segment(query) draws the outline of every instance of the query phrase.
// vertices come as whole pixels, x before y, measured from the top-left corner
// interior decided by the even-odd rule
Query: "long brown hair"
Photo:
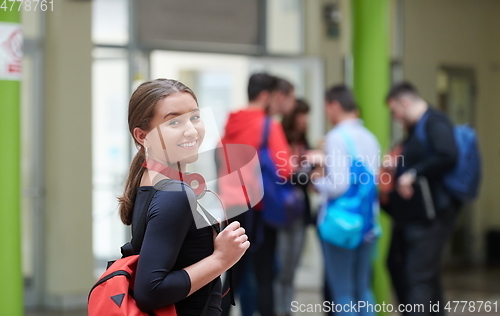
[[[295,104],[293,111],[289,114],[283,116],[282,120],[282,124],[285,135],[289,144],[299,143],[301,142],[307,145],[307,138],[305,132],[296,132],[296,119],[299,114],[306,114],[310,112],[310,107],[308,103],[303,99],[296,99]]]
[[[179,92],[188,93],[197,101],[197,99],[193,91],[182,83],[178,81],[170,79],[158,79],[145,82],[135,90],[130,99],[128,111],[128,124],[130,132],[138,149],[137,153],[133,159],[130,167],[124,190],[123,196],[119,197],[119,212],[122,222],[126,225],[130,225],[132,221],[133,210],[137,189],[140,185],[145,169],[142,165],[145,160],[145,151],[143,147],[133,136],[133,130],[137,127],[145,131],[150,130],[150,121],[154,116],[157,103],[164,98]]]

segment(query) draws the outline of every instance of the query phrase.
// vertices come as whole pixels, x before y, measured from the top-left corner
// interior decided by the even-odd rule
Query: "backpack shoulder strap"
[[[218,235],[221,231],[221,226],[217,220],[198,202],[198,205],[205,215],[211,225],[211,226],[216,232]],[[232,267],[227,271],[228,275],[229,283],[229,287],[230,303],[235,307],[234,288],[232,271]],[[208,300],[204,307],[203,311],[201,315],[204,316],[207,312],[208,304]],[[212,292],[215,285],[216,284],[212,284]]]
[[[262,137],[261,144],[260,148],[262,149],[268,147],[268,140],[270,132],[271,118],[272,117],[266,116],[264,121],[264,125]]]
[[[357,156],[357,152],[354,146],[354,142],[350,136],[343,128],[339,129],[339,133],[343,139],[344,141],[344,143],[347,149],[347,154],[351,156],[353,159]]]
[[[427,122],[430,115],[430,113],[428,109],[417,123],[416,122],[415,129],[415,133],[418,139],[423,142],[426,147],[428,147],[427,144]]]
[[[138,254],[142,246],[143,241],[147,224],[147,215],[149,207],[154,196],[156,192],[162,189],[170,180],[166,179],[161,181],[155,186],[151,190],[147,198],[141,213],[141,215],[137,224],[133,229],[132,234],[132,240],[128,243],[121,247],[121,252],[124,257],[131,255]]]
[[[218,235],[221,231],[221,227],[219,223],[199,202],[197,202],[198,205],[208,220],[210,225],[216,232]]]

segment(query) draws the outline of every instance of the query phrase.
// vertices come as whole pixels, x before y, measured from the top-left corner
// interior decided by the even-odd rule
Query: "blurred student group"
[[[133,90],[143,82],[154,78],[171,78],[181,81],[195,91],[207,132],[198,160],[188,170],[204,175],[209,188],[219,193],[231,220],[237,219],[245,228],[253,246],[233,268],[233,288],[238,304],[231,309],[228,298],[222,300],[223,315],[368,315],[459,314],[463,307],[472,314],[498,313],[500,297],[500,196],[496,191],[500,184],[500,147],[496,121],[500,116],[500,0],[161,0],[104,0],[82,1],[59,0],[47,11],[24,8],[18,11],[0,9],[0,128],[3,133],[0,186],[0,240],[6,251],[0,262],[0,315],[84,315],[89,289],[105,268],[107,261],[120,257],[120,246],[130,239],[130,228],[120,222],[117,207],[131,161],[137,150],[127,130],[128,101]],[[264,213],[265,204],[240,204],[234,187],[220,176],[226,165],[211,148],[245,143],[258,151],[267,146],[278,180],[285,182],[294,203],[277,214]],[[210,212],[221,212],[218,202],[208,196],[200,201]],[[12,53],[19,27],[22,31],[23,57]]]

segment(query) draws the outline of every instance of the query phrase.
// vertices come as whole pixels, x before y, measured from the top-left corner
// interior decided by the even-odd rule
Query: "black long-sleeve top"
[[[415,126],[409,129],[408,134],[403,143],[403,147],[402,158],[398,159],[398,167],[396,173],[396,179],[405,172],[411,169],[415,169],[417,177],[425,177],[428,181],[433,203],[437,215],[454,202],[451,196],[446,190],[443,185],[442,180],[443,175],[452,169],[457,161],[458,153],[453,130],[453,125],[449,118],[443,113],[435,109],[429,108],[427,121],[424,127],[425,131],[426,141],[424,142],[416,135]],[[400,197],[397,191],[393,191],[390,196],[390,211],[397,221],[401,222],[429,220],[420,187],[417,181],[414,185],[414,194],[411,199],[407,200]]]
[[[310,182],[310,173],[315,167],[311,165],[305,166],[304,167],[303,160],[299,159],[297,163],[299,166],[299,168],[295,169],[290,178],[292,183],[297,186],[301,189],[304,195],[305,210],[303,218],[305,225],[310,224],[316,223],[316,220],[312,218],[309,193],[308,194],[308,189]],[[312,149],[304,136],[304,141],[298,141],[294,143],[288,143],[292,146],[293,145],[298,148],[297,152],[293,152],[292,154],[298,154],[300,158],[305,157],[306,151]]]
[[[188,297],[191,287],[190,279],[187,273],[183,268],[187,267],[211,255],[214,251],[213,238],[213,231],[210,226],[198,229],[194,223],[204,219],[196,210],[196,197],[192,189],[183,182],[172,180],[154,195],[148,210],[146,231],[140,253],[134,287],[135,298],[139,308],[148,312],[174,303],[178,316],[191,315],[199,316],[208,300],[209,302],[207,315],[215,316],[221,314],[221,283],[219,277]],[[139,187],[134,206],[133,225],[138,222],[148,195],[152,187],[148,186]]]

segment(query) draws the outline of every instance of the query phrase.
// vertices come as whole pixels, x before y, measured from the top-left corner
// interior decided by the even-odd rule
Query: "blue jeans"
[[[301,257],[305,236],[305,226],[303,218],[298,218],[288,226],[278,230],[278,241],[277,245],[278,263],[279,267],[275,285],[275,305],[276,313],[290,315],[292,314],[291,309],[294,296],[294,281],[295,273]]]
[[[335,315],[341,316],[346,315],[361,315],[363,316],[374,315],[374,306],[375,302],[371,288],[371,278],[372,256],[375,242],[364,243],[355,249],[349,249],[341,248],[326,242],[322,240],[322,245],[326,275],[328,287],[331,292],[336,308],[345,307],[340,311],[335,309]],[[369,307],[360,308],[358,302],[362,302]],[[351,304],[356,304],[356,311],[350,308]]]

